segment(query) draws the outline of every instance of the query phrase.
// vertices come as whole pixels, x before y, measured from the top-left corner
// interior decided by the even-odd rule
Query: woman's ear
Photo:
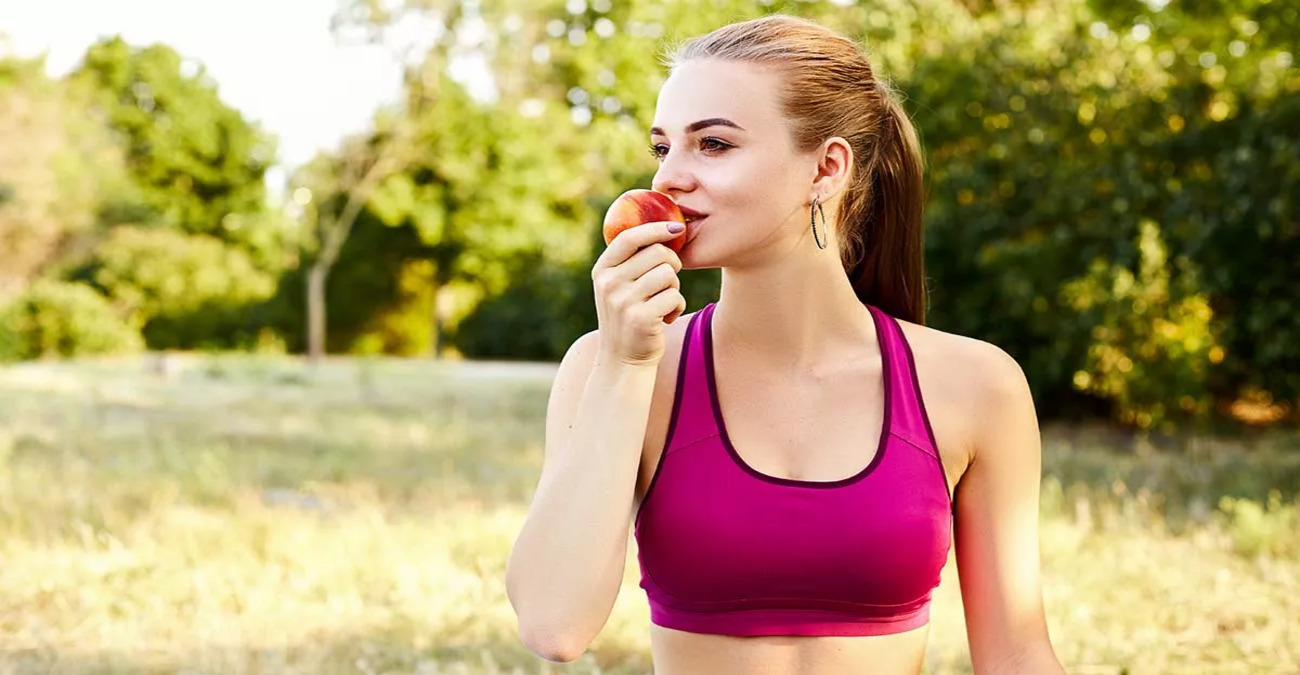
[[[819,196],[823,204],[829,202],[845,188],[851,175],[853,164],[853,150],[849,143],[841,137],[836,136],[828,139],[823,143],[817,154],[818,158],[810,199],[815,195]]]

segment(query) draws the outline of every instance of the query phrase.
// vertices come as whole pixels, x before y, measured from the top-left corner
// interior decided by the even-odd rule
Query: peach
[[[685,218],[678,206],[669,196],[661,192],[645,189],[631,189],[620,195],[610,206],[605,215],[602,228],[604,239],[607,245],[623,230],[649,222],[674,221],[685,223]],[[663,243],[676,252],[680,252],[685,242],[687,233],[685,229],[681,234]]]

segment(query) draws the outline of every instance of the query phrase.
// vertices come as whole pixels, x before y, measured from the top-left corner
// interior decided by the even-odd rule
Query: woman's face
[[[660,163],[651,187],[672,196],[682,208],[705,216],[688,226],[688,240],[680,255],[684,268],[697,269],[758,263],[768,253],[788,250],[804,232],[817,168],[814,155],[795,153],[789,131],[779,108],[778,95],[785,83],[775,71],[751,64],[708,59],[688,61],[675,69],[660,90],[650,141]]]

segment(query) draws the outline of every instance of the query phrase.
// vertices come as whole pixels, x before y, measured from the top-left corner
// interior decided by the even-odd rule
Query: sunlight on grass
[[[590,650],[577,663],[561,666],[540,661],[519,643],[504,588],[505,561],[536,482],[552,366],[359,360],[330,362],[315,371],[274,358],[183,357],[178,373],[163,379],[134,361],[10,366],[0,370],[0,671],[80,673],[649,673],[648,612],[632,548],[614,613]],[[1045,429],[1042,547],[1047,611],[1056,649],[1071,673],[1226,672],[1295,672],[1300,666],[1300,523],[1296,517],[1300,462],[1294,431],[1234,441],[1210,441],[1178,452],[1154,451],[1106,431]],[[927,669],[931,673],[969,673],[956,570],[950,562],[936,596]]]

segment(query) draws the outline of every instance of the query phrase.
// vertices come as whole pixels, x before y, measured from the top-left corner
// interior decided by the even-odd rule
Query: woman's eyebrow
[[[744,128],[732,121],[724,118],[710,118],[691,123],[686,128],[686,133],[689,134],[713,126],[725,126],[744,131]],[[666,135],[661,127],[652,127],[650,130],[650,135]]]

